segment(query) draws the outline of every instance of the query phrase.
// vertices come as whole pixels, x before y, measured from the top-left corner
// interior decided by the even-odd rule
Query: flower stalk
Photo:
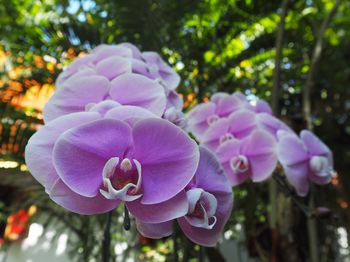
[[[109,262],[110,260],[110,244],[111,240],[110,231],[111,227],[112,215],[113,211],[111,211],[107,213],[107,215],[106,222],[104,232],[102,243],[102,262]]]

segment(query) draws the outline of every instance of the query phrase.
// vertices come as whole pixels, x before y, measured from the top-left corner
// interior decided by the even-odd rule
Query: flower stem
[[[299,201],[294,192],[289,186],[286,181],[284,177],[277,173],[274,173],[272,177],[277,183],[282,191],[287,197],[291,197],[292,200],[295,204],[306,216],[307,217],[311,217],[312,214],[309,207]]]
[[[199,258],[199,262],[204,262],[205,260],[205,247],[203,246],[198,246],[200,247]]]
[[[178,262],[179,260],[178,251],[177,236],[176,231],[174,231],[173,236],[173,260],[174,262]]]
[[[107,215],[106,221],[103,238],[102,243],[102,261],[105,262],[109,262],[110,260],[110,241],[111,243],[110,230],[111,226],[112,214],[113,211],[109,211]]]
[[[317,222],[315,218],[310,216],[307,221],[308,229],[309,244],[310,254],[310,261],[315,262],[319,261],[319,257],[320,257],[318,245],[319,245],[318,241]],[[315,208],[314,195],[314,190],[313,192],[314,187],[311,186],[311,188],[309,198],[308,207],[313,210]]]
[[[124,219],[123,223],[124,229],[128,231],[130,228],[130,219],[129,212],[125,204],[124,206]]]

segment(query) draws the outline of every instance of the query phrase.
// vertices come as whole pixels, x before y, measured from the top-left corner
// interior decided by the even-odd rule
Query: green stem
[[[308,226],[309,245],[310,251],[311,260],[312,262],[316,262],[320,261],[319,258],[318,238],[317,227],[317,221],[313,217],[309,217],[307,222]],[[308,206],[310,210],[314,210],[315,206],[314,198],[314,194],[312,188],[313,187],[311,187],[309,199]]]

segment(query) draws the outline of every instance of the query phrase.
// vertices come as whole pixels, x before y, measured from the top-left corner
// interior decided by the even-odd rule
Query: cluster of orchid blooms
[[[301,197],[308,193],[310,182],[324,184],[330,181],[332,170],[332,155],[328,147],[309,131],[301,132],[300,139],[287,125],[271,115],[271,110],[266,102],[259,100],[253,105],[240,93],[229,94],[219,93],[213,95],[210,102],[198,105],[186,115],[182,114],[183,100],[175,90],[181,79],[155,52],[140,52],[133,44],[123,43],[118,45],[99,45],[90,53],[73,61],[59,76],[56,82],[56,91],[45,106],[43,113],[45,125],[30,138],[25,153],[26,162],[31,173],[45,188],[52,201],[73,212],[88,215],[109,212],[123,202],[135,219],[136,227],[141,234],[150,238],[162,238],[172,234],[173,226],[176,221],[185,235],[197,244],[208,246],[216,245],[223,229],[231,214],[233,203],[232,188],[249,178],[255,182],[263,181],[272,175],[278,160],[284,168],[287,179]],[[188,131],[195,136],[200,145],[189,136]]]
[[[217,93],[212,96],[210,102],[198,105],[188,113],[188,128],[195,136],[200,143],[215,153],[223,167],[232,185],[237,186],[249,178],[254,182],[264,181],[272,175],[279,161],[289,182],[295,189],[299,196],[306,196],[309,191],[310,182],[322,185],[329,183],[333,174],[333,156],[329,148],[310,131],[306,130],[301,131],[300,137],[283,122],[272,115],[272,110],[264,100],[258,100],[248,101],[246,97],[240,93],[229,94],[225,93]]]

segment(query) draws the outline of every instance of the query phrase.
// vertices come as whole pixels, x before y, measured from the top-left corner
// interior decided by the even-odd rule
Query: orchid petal
[[[186,194],[182,191],[174,197],[166,201],[156,204],[145,205],[139,200],[127,203],[128,209],[132,215],[143,222],[148,223],[160,223],[175,219],[184,216],[188,211],[189,205],[186,196]]]
[[[132,126],[138,121],[143,119],[152,118],[159,118],[158,116],[147,110],[141,107],[124,105],[113,109],[109,111],[106,113],[105,118],[110,118],[122,121],[127,123],[131,126]]]
[[[84,111],[86,104],[94,102],[98,102],[102,101],[107,94],[110,87],[109,81],[104,77],[95,75],[87,77],[70,79],[66,81],[62,84],[61,88],[56,91],[45,106],[43,110],[45,124],[60,116],[65,114],[77,112]]]
[[[107,160],[113,157],[123,157],[125,153],[129,150],[132,144],[131,130],[129,126],[123,122],[111,119],[104,119],[91,122],[87,124],[72,128],[67,131],[60,136],[55,144],[53,151],[53,159],[54,165],[61,179],[75,192],[87,197],[91,197],[97,194],[102,183],[102,175],[103,169]]]
[[[136,226],[138,231],[144,236],[148,238],[157,239],[158,239],[169,236],[173,233],[173,221],[169,221],[161,223],[144,223],[144,222],[137,219],[136,220]]]
[[[159,116],[162,116],[165,110],[166,103],[166,99],[164,91],[161,85],[160,85],[155,81],[149,79],[144,76],[136,74],[124,74],[114,79],[111,83],[110,96],[115,100],[122,104],[138,106],[142,107],[149,110],[153,113]]]
[[[51,188],[58,177],[52,162],[52,155],[53,147],[58,137],[64,132],[72,127],[81,125],[102,118],[99,114],[92,112],[80,112],[63,116],[56,119],[45,125],[30,138],[25,150],[25,159],[29,170],[36,180],[40,183],[47,189]]]
[[[278,140],[277,147],[277,155],[279,160],[283,166],[287,166],[286,165],[290,166],[296,164],[301,163],[309,159],[308,152],[307,154],[307,149],[300,139],[295,135],[284,131],[280,131],[278,132],[277,133]]]
[[[107,79],[112,80],[117,77],[123,74],[132,72],[132,68],[130,59],[123,58],[123,57],[116,56],[112,56],[103,60],[97,64],[96,68],[96,72],[101,75],[105,76]]]
[[[120,201],[116,200],[111,201],[98,194],[94,197],[85,197],[78,194],[73,191],[68,187],[64,184],[62,180],[58,178],[52,187],[47,192],[52,200],[69,211],[84,215],[90,215],[104,213],[114,209],[119,205]]]
[[[136,123],[133,129],[133,135],[135,147],[132,153],[134,158],[140,160],[143,168],[143,193],[142,204],[156,204],[167,200],[173,197],[181,191],[190,181],[193,177],[198,164],[199,156],[198,147],[194,140],[190,139],[186,133],[180,128],[165,120],[152,118],[153,119],[141,120]]]

